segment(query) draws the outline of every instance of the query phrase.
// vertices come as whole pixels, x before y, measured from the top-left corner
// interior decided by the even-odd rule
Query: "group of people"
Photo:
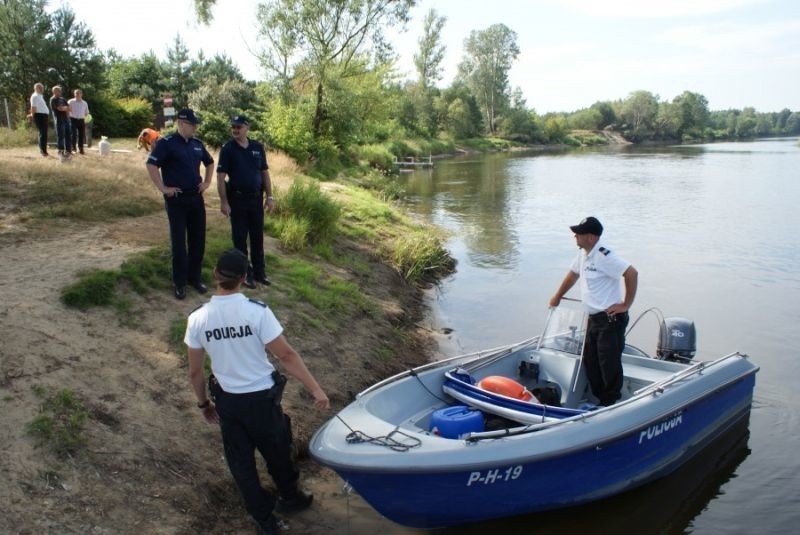
[[[299,380],[310,393],[317,410],[329,410],[329,399],[298,354],[285,338],[281,324],[265,303],[248,297],[241,292],[242,286],[271,285],[266,275],[263,245],[264,212],[274,209],[272,189],[264,145],[248,137],[249,118],[239,115],[230,119],[231,139],[221,148],[216,171],[222,213],[230,218],[234,248],[223,253],[217,260],[213,274],[217,288],[214,296],[189,315],[184,340],[188,350],[190,383],[205,421],[220,426],[226,462],[244,500],[246,509],[264,534],[278,533],[279,523],[273,512],[291,513],[310,507],[314,495],[298,486],[299,475],[289,416],[282,411],[281,398],[286,379],[268,356],[277,359],[285,373]],[[155,141],[146,162],[149,177],[164,197],[170,230],[174,294],[177,299],[185,299],[187,283],[202,295],[209,291],[200,276],[205,247],[206,214],[203,193],[210,187],[215,162],[203,143],[194,136],[199,120],[193,110],[186,108],[177,113],[175,133]],[[262,488],[255,461],[255,450],[262,454],[277,491],[276,496]],[[212,374],[206,379],[204,367],[206,353],[210,357]],[[206,169],[201,177],[200,164]]]
[[[214,170],[214,160],[202,142],[194,136],[199,120],[192,109],[186,108],[178,113],[176,121],[177,132],[156,141],[146,161],[147,170],[152,182],[164,196],[170,230],[174,294],[177,299],[186,299],[186,286],[192,286],[199,294],[205,294],[208,290],[201,277],[202,262],[205,250],[206,215],[203,194],[210,186]],[[249,239],[249,262],[244,285],[254,290],[257,282],[266,286],[272,284],[266,274],[263,241],[264,213],[275,208],[265,148],[261,143],[248,137],[250,123],[247,117],[239,115],[231,119],[231,139],[221,147],[217,167],[217,189],[221,202],[220,209],[230,220],[234,247],[247,256]],[[202,177],[200,173],[201,164],[206,168]]]
[[[38,132],[38,141],[40,153],[44,157],[48,157],[48,137],[49,119],[51,112],[53,117],[59,155],[63,158],[68,158],[73,154],[85,154],[84,147],[86,140],[86,121],[90,114],[88,104],[83,98],[83,93],[81,89],[75,89],[73,93],[74,97],[68,100],[64,97],[62,87],[57,85],[51,88],[52,95],[48,104],[45,100],[43,83],[36,83],[30,99],[30,110],[28,118],[33,120]]]
[[[283,334],[283,328],[267,304],[242,294],[242,286],[271,285],[265,270],[263,243],[264,214],[274,209],[271,183],[264,145],[248,137],[250,121],[240,114],[230,120],[231,139],[222,146],[216,168],[220,211],[230,218],[233,246],[217,259],[213,275],[217,288],[214,296],[189,314],[184,340],[188,350],[190,383],[205,421],[220,426],[225,457],[249,513],[265,534],[277,533],[280,527],[273,510],[289,513],[304,509],[312,503],[314,495],[300,488],[289,417],[282,410],[280,401],[286,379],[269,357],[276,358],[284,372],[300,381],[311,394],[316,409],[329,410],[330,400]],[[589,217],[570,227],[580,250],[549,304],[555,308],[572,286],[579,282],[583,305],[589,317],[582,360],[592,392],[601,405],[613,405],[621,396],[623,375],[621,361],[629,310],[637,293],[638,275],[636,269],[601,242],[604,227],[596,217]],[[209,292],[200,275],[205,248],[206,215],[203,194],[211,185],[215,161],[201,141],[194,137],[199,121],[193,109],[183,109],[177,115],[177,131],[155,142],[145,164],[150,178],[164,197],[170,230],[174,297],[185,300],[187,284],[201,294]],[[31,99],[31,114],[39,128],[46,128],[48,109],[44,102],[40,83]],[[277,497],[262,487],[254,460],[256,449],[262,456],[277,490]],[[60,97],[60,88],[53,88],[52,112],[69,113],[72,107]],[[212,374],[206,378],[204,371],[205,354],[210,356]],[[66,139],[66,135],[59,133],[59,150],[67,150]],[[65,118],[56,116],[56,131]],[[46,155],[46,129],[44,146],[39,146]],[[201,177],[200,164],[206,168]]]

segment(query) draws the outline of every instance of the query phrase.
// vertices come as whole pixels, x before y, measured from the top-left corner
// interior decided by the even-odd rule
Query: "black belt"
[[[175,199],[182,197],[191,197],[201,195],[201,193],[197,188],[192,190],[184,190],[176,193],[176,194],[169,196],[165,194],[163,195],[166,200]]]
[[[236,190],[232,190],[231,193],[237,195],[237,196],[248,197],[252,197],[259,196],[262,194],[262,190],[248,191]]]
[[[628,313],[626,312],[610,315],[606,311],[602,311],[597,313],[588,315],[589,319],[594,320],[606,320],[611,322],[615,321],[616,317],[622,317],[627,316]]]

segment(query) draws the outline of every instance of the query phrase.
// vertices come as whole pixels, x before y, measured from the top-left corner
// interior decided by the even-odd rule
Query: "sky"
[[[800,3],[796,0],[509,0],[419,0],[404,34],[393,30],[390,35],[399,56],[397,69],[404,78],[415,78],[412,57],[417,50],[425,15],[431,8],[447,19],[441,37],[446,49],[443,78],[437,85],[446,88],[452,81],[463,55],[463,43],[472,31],[484,30],[493,24],[504,24],[516,33],[520,53],[510,72],[511,89],[521,88],[529,107],[540,113],[577,111],[599,101],[625,99],[632,91],[647,90],[664,100],[671,100],[686,90],[705,95],[711,111],[752,106],[758,111],[800,110]],[[69,0],[69,8],[92,30],[100,50],[114,49],[125,57],[137,57],[151,50],[163,59],[178,33],[194,58],[201,49],[208,58],[220,52],[229,56],[248,79],[259,80],[265,78],[252,51],[258,48],[255,12],[258,0],[217,0],[212,24],[207,28],[196,22],[192,0],[155,1],[151,0]],[[61,2],[50,0],[50,10],[57,8]]]

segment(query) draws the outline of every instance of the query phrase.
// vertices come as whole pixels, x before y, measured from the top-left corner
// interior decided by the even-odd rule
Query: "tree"
[[[473,93],[481,108],[487,130],[490,134],[494,134],[496,129],[496,120],[499,113],[507,107],[509,99],[509,87],[508,74],[512,64],[519,54],[519,48],[516,42],[516,33],[503,24],[495,24],[483,31],[472,31],[464,44],[464,58],[459,66],[459,74]]]
[[[755,137],[757,122],[755,109],[751,107],[745,107],[737,118],[735,130],[736,136],[739,138],[750,138]]]
[[[673,99],[673,104],[676,108],[675,112],[678,118],[677,132],[680,137],[688,133],[694,137],[701,137],[702,132],[709,123],[709,118],[708,101],[703,95],[685,90],[682,94]]]
[[[430,9],[425,18],[423,33],[418,42],[420,48],[413,58],[418,75],[418,83],[424,89],[432,86],[441,79],[442,64],[446,48],[441,42],[441,33],[447,17],[439,17],[434,9]]]
[[[315,107],[312,121],[314,136],[319,137],[323,131],[323,123],[329,115],[326,105],[326,88],[333,74],[344,77],[363,75],[363,55],[370,54],[376,63],[382,63],[387,59],[390,48],[384,37],[384,29],[391,25],[406,25],[410,8],[415,5],[416,0],[272,0],[259,5],[257,17],[261,26],[260,35],[266,39],[267,47],[261,56],[263,64],[275,74],[284,87],[288,87],[293,78],[299,74],[307,75],[315,92]]]
[[[167,76],[165,67],[152,51],[141,55],[139,58],[121,59],[114,52],[107,72],[107,76],[110,93],[116,98],[142,98],[150,102],[154,109],[160,106],[163,95],[167,89],[165,83]]]
[[[102,56],[96,49],[93,35],[84,23],[76,21],[74,14],[68,7],[62,7],[51,14],[46,13],[46,0],[0,0],[0,55],[3,59],[0,68],[0,92],[18,102],[26,102],[35,82],[43,82],[46,87],[58,84],[64,85],[66,91],[79,87],[89,88],[89,92],[100,89],[103,81],[102,72],[104,65]]]
[[[647,91],[640,90],[631,93],[627,99],[623,102],[620,114],[622,119],[627,125],[628,137],[634,141],[640,140],[652,132],[655,120],[659,110],[658,97]]]

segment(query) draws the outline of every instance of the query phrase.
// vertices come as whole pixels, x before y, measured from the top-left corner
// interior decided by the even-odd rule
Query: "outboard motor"
[[[685,318],[675,317],[664,318],[660,326],[660,336],[656,354],[658,359],[682,362],[688,362],[694,357],[696,350],[696,334],[694,322]]]

